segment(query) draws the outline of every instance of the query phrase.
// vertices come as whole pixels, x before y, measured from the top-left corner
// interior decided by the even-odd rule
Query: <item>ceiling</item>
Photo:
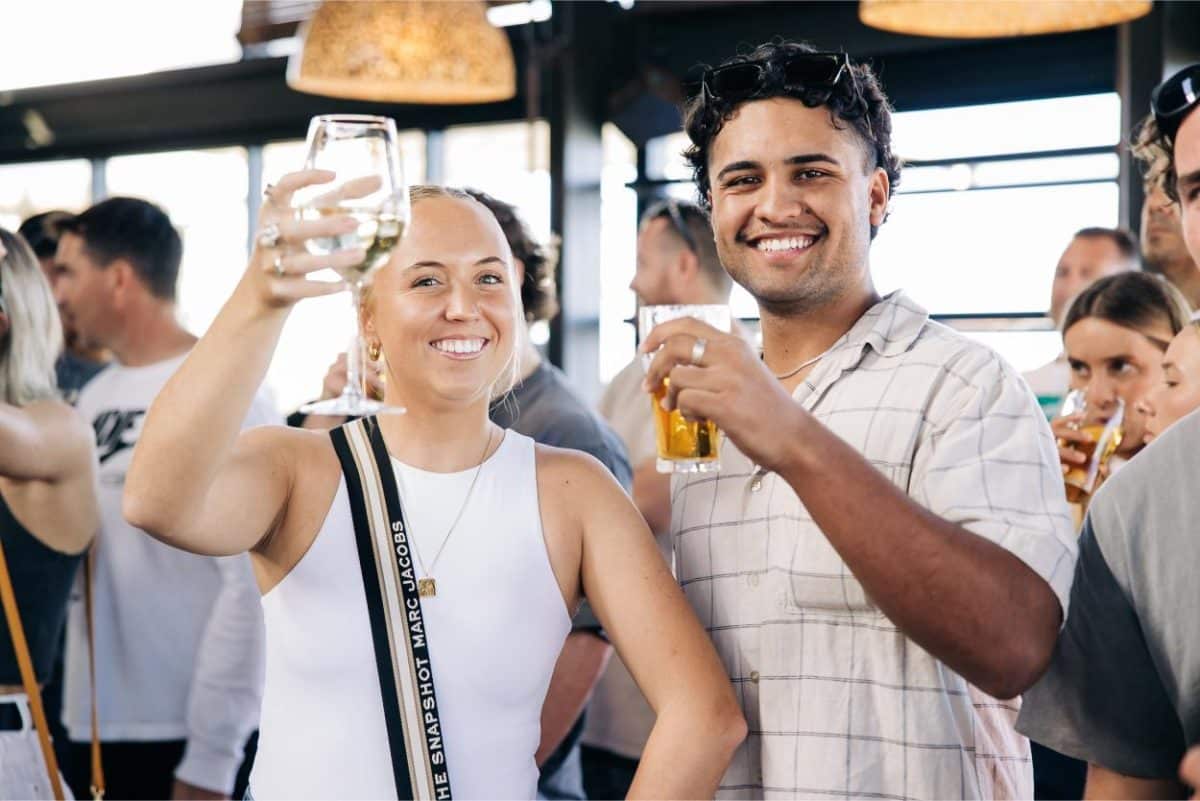
[[[558,68],[557,53],[570,51],[573,68],[591,70],[607,104],[607,114],[636,142],[678,128],[679,83],[691,70],[777,36],[809,40],[826,49],[842,49],[874,64],[895,106],[901,110],[1110,91],[1116,86],[1119,35],[1117,28],[1019,39],[965,41],[894,35],[861,25],[854,2],[795,2],[638,0],[628,12],[614,3],[582,4],[555,2],[552,20],[507,29],[518,66],[519,97],[505,103],[452,107],[368,104],[315,97],[291,91],[284,82],[285,59],[245,57],[238,63],[81,84],[23,90],[0,96],[0,163],[181,147],[253,142],[301,135],[310,116],[331,111],[389,114],[402,127],[438,128],[456,124],[520,118],[548,107],[545,93]],[[307,0],[252,0],[243,4],[240,39],[252,57],[264,42],[290,36],[318,4]],[[1199,48],[1200,4],[1159,4],[1152,16],[1136,23],[1166,41],[1166,50],[1182,59]],[[52,140],[31,138],[31,113],[52,133]],[[586,17],[587,37],[576,36],[575,18]],[[525,81],[531,64],[539,64],[540,81]]]

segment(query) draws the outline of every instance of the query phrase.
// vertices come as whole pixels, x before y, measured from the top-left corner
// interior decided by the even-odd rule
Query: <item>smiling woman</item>
[[[396,260],[363,295],[362,322],[370,351],[381,353],[387,384],[399,403],[408,407],[446,393],[475,400],[499,396],[511,387],[519,373],[518,354],[514,341],[522,321],[518,286],[512,271],[512,254],[499,226],[484,226],[487,238],[444,241],[444,232],[460,222],[464,208],[477,215],[491,213],[463,191],[432,186],[417,186],[410,192],[413,203],[425,202],[428,225],[410,230],[404,241],[403,253],[424,255],[433,251],[445,254],[436,259]]]
[[[385,401],[408,412],[356,421],[330,434],[263,426],[239,436],[236,429],[294,303],[341,289],[308,274],[362,262],[362,250],[315,256],[303,252],[306,239],[335,234],[353,222],[338,217],[296,222],[286,211],[292,192],[334,178],[330,172],[309,171],[287,175],[276,184],[259,222],[278,225],[279,239],[270,249],[259,244],[233,296],[150,410],[126,484],[125,513],[136,525],[167,543],[202,554],[251,553],[261,588],[268,635],[268,662],[259,751],[251,782],[255,798],[320,797],[442,798],[447,785],[456,797],[534,797],[542,702],[575,609],[586,596],[659,716],[630,797],[709,797],[746,728],[718,659],[667,570],[636,508],[604,469],[587,455],[545,447],[488,421],[489,402],[513,380],[521,318],[512,255],[491,211],[458,191],[430,187],[414,189],[412,222],[360,307],[367,342],[386,359]]]

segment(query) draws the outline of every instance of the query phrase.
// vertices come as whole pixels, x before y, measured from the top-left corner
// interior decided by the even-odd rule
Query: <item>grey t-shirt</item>
[[[1186,417],[1132,460],[1097,492],[1084,525],[1067,620],[1046,675],[1025,695],[1017,729],[1032,739],[1061,752],[1126,775],[1145,778],[1174,777],[1186,748],[1200,739],[1200,641],[1195,632],[1200,613],[1200,575],[1195,566],[1200,495],[1195,489],[1197,456],[1200,451],[1200,413]]]
[[[530,437],[541,444],[584,451],[592,455],[608,468],[628,492],[632,487],[632,473],[623,443],[613,430],[570,388],[566,374],[544,361],[530,376],[492,404],[490,416],[497,425],[515,430]]]

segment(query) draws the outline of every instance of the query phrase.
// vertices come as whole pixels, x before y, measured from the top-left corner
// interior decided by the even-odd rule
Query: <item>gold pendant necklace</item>
[[[492,441],[493,429],[489,427],[488,439],[468,489],[459,510],[434,558],[430,568],[426,568],[417,546],[415,537],[411,538],[412,548],[425,577],[417,580],[419,597],[435,597],[437,593],[437,584],[432,572],[456,527],[463,515],[487,456]]]

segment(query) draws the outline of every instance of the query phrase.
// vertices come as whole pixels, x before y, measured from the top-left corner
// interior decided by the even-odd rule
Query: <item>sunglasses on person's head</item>
[[[1151,106],[1159,130],[1168,138],[1173,139],[1183,120],[1200,102],[1200,64],[1194,64],[1178,72],[1154,89],[1151,96]]]
[[[692,84],[695,91],[704,91],[709,99],[731,101],[752,97],[764,89],[770,69],[777,70],[783,87],[790,90],[813,89],[833,89],[850,68],[848,54],[833,52],[796,52],[781,58],[774,58],[768,61],[750,61],[725,65],[705,70],[698,84]]]
[[[657,203],[648,210],[646,219],[652,220],[661,217],[665,217],[670,220],[673,228],[684,241],[687,247],[694,252],[698,252],[696,243],[680,209],[678,201],[668,198]]]

